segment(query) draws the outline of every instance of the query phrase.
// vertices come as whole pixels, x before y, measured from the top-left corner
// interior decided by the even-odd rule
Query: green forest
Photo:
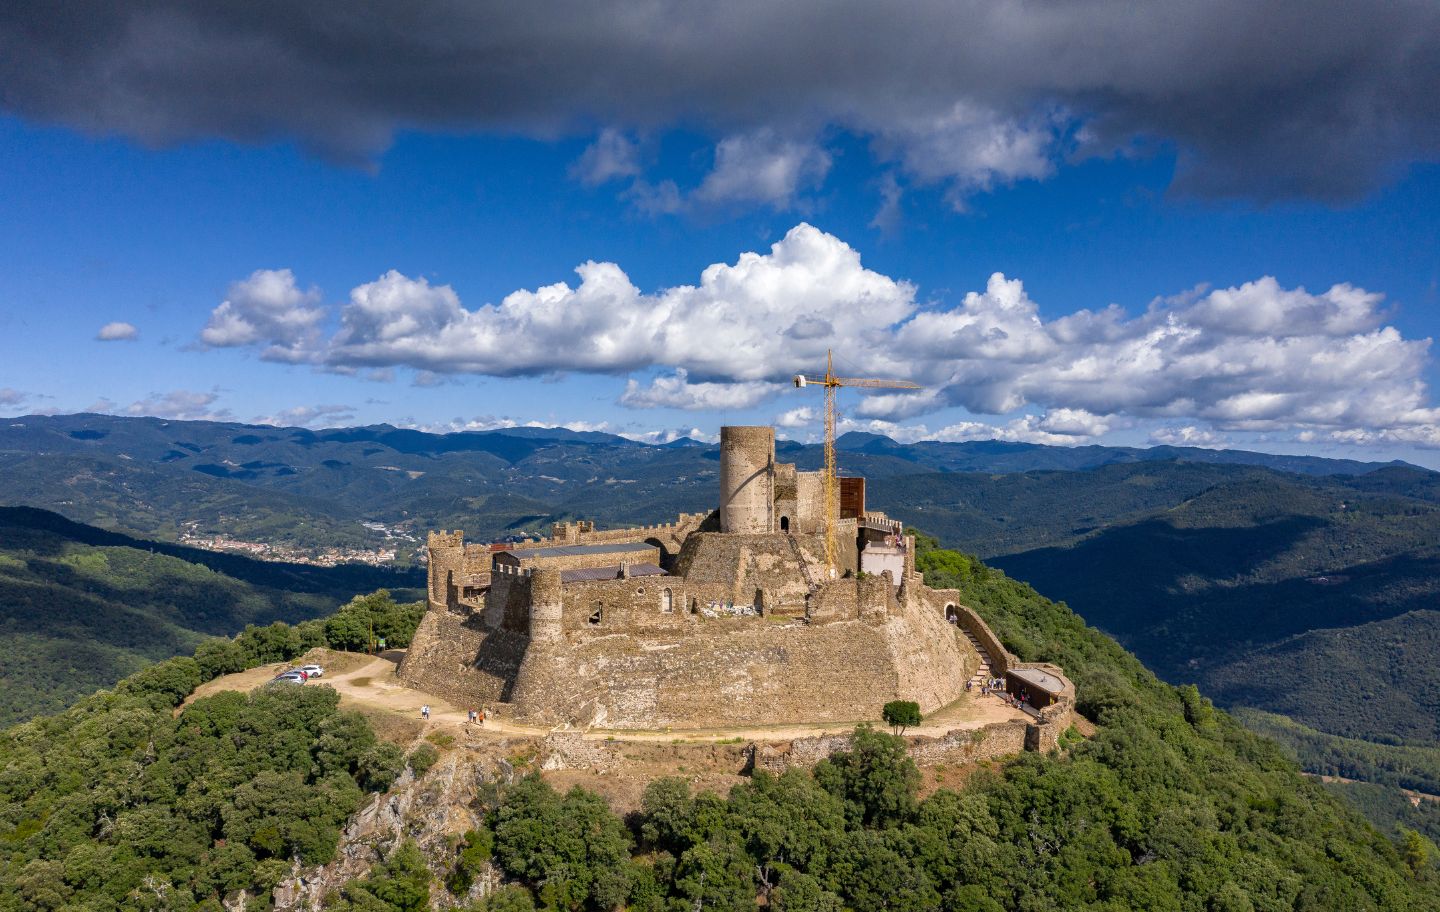
[[[387,580],[408,581],[411,577],[365,567],[328,568],[265,562],[160,543],[146,542],[69,521],[45,510],[0,507],[0,725],[64,709],[79,697],[107,686],[155,661],[190,653],[207,636],[232,635],[249,624],[285,620],[293,623],[330,614],[353,592],[373,588]]]
[[[1286,910],[1416,910],[1440,905],[1440,873],[1434,844],[1412,829],[1379,832],[1320,783],[1304,777],[1279,745],[1247,730],[1191,688],[1166,686],[1123,649],[1068,610],[978,561],[922,539],[916,563],[936,586],[955,585],[1022,659],[1058,662],[1077,683],[1080,710],[1099,730],[1048,755],[1026,754],[978,770],[961,789],[920,796],[918,773],[894,736],[869,727],[858,730],[852,747],[809,770],[755,775],[725,795],[694,793],[684,780],[660,779],[648,786],[640,813],[623,818],[582,788],[559,793],[535,775],[489,792],[483,827],[458,838],[444,871],[435,871],[411,844],[396,845],[364,878],[335,888],[330,908],[366,912],[422,909],[448,891],[460,896],[480,876],[498,872],[502,886],[479,904],[487,910],[753,910],[759,897],[778,910]],[[249,629],[232,641],[207,641],[194,657],[159,663],[61,713],[13,727],[0,736],[0,910],[218,909],[241,888],[261,897],[296,862],[313,865],[333,856],[343,818],[397,776],[407,762],[401,748],[378,741],[361,717],[340,710],[324,687],[216,695],[173,710],[201,680],[230,669],[294,656],[313,645],[345,645],[361,627],[387,626],[402,642],[421,612],[378,594],[349,603],[335,618]],[[428,747],[407,761],[422,773],[435,759]]]

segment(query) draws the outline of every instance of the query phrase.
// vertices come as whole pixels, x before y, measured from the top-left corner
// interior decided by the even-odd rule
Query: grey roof
[[[1052,694],[1060,694],[1064,688],[1064,684],[1058,677],[1042,670],[1029,668],[1009,669],[1007,674],[1028,684]]]
[[[574,545],[516,549],[508,549],[504,552],[519,558],[573,556],[600,554],[642,552],[655,551],[655,546],[642,543],[618,543],[610,544]]]
[[[566,570],[561,572],[561,583],[615,579],[619,577],[620,569],[619,565],[607,567]],[[629,577],[641,577],[661,575],[667,575],[663,569],[653,564],[636,564],[628,566]]]

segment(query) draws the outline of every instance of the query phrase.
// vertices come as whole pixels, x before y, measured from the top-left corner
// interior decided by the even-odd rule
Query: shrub
[[[437,750],[429,744],[421,744],[410,754],[407,762],[416,777],[420,777],[437,762],[439,755]]]

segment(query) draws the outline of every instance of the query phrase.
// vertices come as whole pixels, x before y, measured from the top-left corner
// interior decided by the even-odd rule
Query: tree
[[[1431,866],[1430,861],[1430,846],[1427,839],[1418,832],[1412,829],[1402,829],[1404,840],[1402,852],[1404,860],[1414,876],[1419,878],[1425,875]]]
[[[446,881],[446,886],[453,894],[462,895],[469,891],[477,876],[484,871],[491,861],[494,839],[493,834],[487,827],[476,830],[468,830],[463,836],[457,852],[455,863]]]
[[[356,777],[359,785],[369,791],[380,792],[386,791],[402,773],[405,767],[405,755],[401,748],[391,742],[381,742],[368,749],[360,758]]]
[[[921,724],[921,715],[918,703],[913,701],[895,700],[886,703],[882,709],[882,716],[885,721],[892,726],[892,731],[897,735],[902,734],[907,727]]]
[[[814,777],[826,790],[846,801],[848,817],[867,826],[889,826],[908,819],[916,810],[916,796],[920,779],[919,773],[907,752],[903,739],[877,731],[866,724],[855,729],[851,750],[838,752],[815,766]]]
[[[355,907],[366,910],[378,908],[400,912],[429,912],[431,874],[419,849],[413,842],[406,840],[385,861],[375,865],[364,880],[350,883],[345,889],[345,896]]]
[[[325,629],[326,639],[332,648],[350,651],[367,651],[371,645],[370,630],[370,618],[365,614],[347,607],[326,620]]]
[[[628,893],[630,837],[622,822],[598,795],[575,787],[562,798],[535,773],[510,788],[495,813],[495,855],[502,868],[512,876],[538,888],[543,905],[555,908],[609,910],[623,903]]]

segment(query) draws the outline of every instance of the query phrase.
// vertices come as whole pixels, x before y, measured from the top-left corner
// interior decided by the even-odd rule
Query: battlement
[[[442,548],[464,548],[464,532],[459,530],[453,531],[441,530],[429,532],[427,536],[427,545],[431,550]]]

